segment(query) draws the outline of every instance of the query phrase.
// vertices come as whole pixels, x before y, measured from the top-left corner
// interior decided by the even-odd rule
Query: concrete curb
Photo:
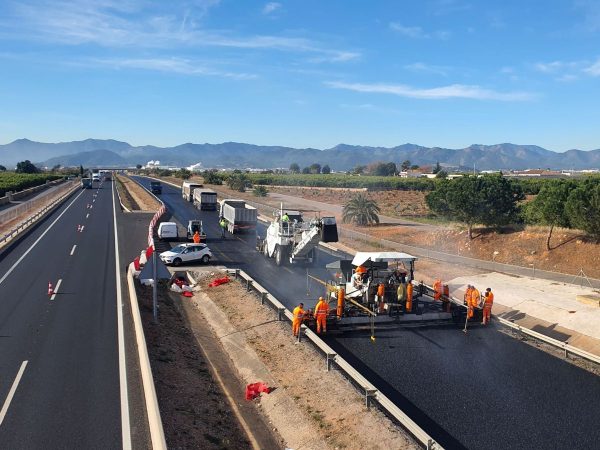
[[[155,450],[166,450],[167,447],[154,383],[145,339],[133,276],[133,262],[128,266],[127,277],[132,315],[133,318],[140,368],[142,378],[144,395],[151,438],[152,448]]]

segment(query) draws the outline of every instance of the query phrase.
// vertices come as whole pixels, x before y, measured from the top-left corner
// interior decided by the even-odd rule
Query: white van
[[[178,239],[178,230],[176,222],[163,222],[159,224],[158,231],[158,235],[159,239],[165,240],[170,239]]]

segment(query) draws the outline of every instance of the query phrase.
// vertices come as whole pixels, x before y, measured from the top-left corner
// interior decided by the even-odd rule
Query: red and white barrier
[[[164,204],[163,204],[155,214],[152,219],[149,225],[148,234],[148,246],[154,248],[153,230],[156,224],[160,218],[166,211]]]

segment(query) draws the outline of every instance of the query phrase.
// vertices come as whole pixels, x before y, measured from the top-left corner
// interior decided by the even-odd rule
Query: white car
[[[162,261],[166,264],[171,264],[174,266],[178,266],[183,263],[194,262],[199,261],[205,264],[209,262],[212,257],[212,254],[209,248],[204,244],[188,243],[184,243],[164,252],[159,255]]]

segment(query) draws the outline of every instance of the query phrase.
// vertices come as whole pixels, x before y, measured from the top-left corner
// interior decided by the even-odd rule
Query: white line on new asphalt
[[[54,287],[53,293],[50,299],[51,300],[55,300],[56,296],[58,292],[58,290],[62,282],[62,279],[59,279],[57,283],[55,289]]]
[[[28,361],[23,361],[15,379],[10,390],[1,410],[0,411],[0,425],[2,425],[4,419],[16,390],[28,363]]]
[[[131,450],[132,446],[131,439],[129,408],[128,390],[124,340],[123,307],[120,272],[120,259],[118,241],[115,196],[113,182],[111,191],[113,202],[114,243],[115,251],[115,266],[116,282],[117,304],[118,340],[119,354],[119,366],[120,388],[122,437],[123,450]]]
[[[70,256],[74,256],[73,255],[77,246],[76,244],[75,244],[72,249],[70,253]]]
[[[71,202],[64,210],[48,227],[40,236],[11,267],[4,275],[0,280],[1,285],[5,280],[14,270],[22,261],[44,237],[52,228],[56,223],[66,212],[72,205],[84,192],[83,189],[80,194],[75,197]]]
[[[86,220],[89,216],[89,213],[86,214]]]

